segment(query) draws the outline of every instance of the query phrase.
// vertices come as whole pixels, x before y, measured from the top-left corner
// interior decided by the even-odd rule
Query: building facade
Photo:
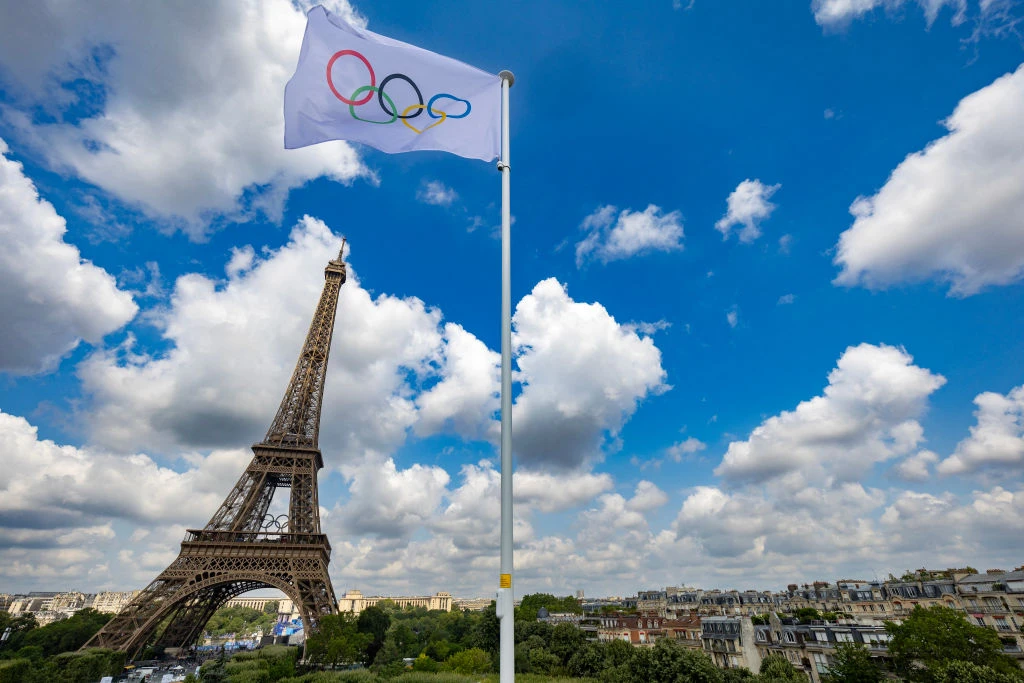
[[[363,596],[360,590],[349,590],[338,601],[338,611],[358,614],[368,607],[375,606],[380,602],[387,600],[392,602],[402,609],[409,607],[421,607],[431,610],[452,611],[453,601],[451,594],[447,592],[438,592],[431,596]]]

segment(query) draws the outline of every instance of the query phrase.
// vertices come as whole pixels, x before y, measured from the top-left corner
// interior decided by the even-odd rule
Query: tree
[[[279,601],[270,601],[264,605],[263,609],[263,613],[276,616],[278,614],[279,606]]]
[[[357,631],[372,637],[366,649],[363,662],[368,665],[374,661],[377,653],[382,647],[390,625],[390,616],[378,607],[370,606],[361,612],[357,621]]]
[[[306,657],[319,664],[335,664],[362,661],[365,655],[365,651],[372,638],[370,635],[358,632],[355,619],[348,613],[322,616],[319,621],[317,631],[309,635],[306,640]]]
[[[495,653],[499,651],[500,643],[500,621],[496,615],[495,603],[492,601],[491,605],[483,610],[471,637],[471,642],[473,647],[489,652]]]
[[[790,682],[799,683],[806,683],[807,678],[802,672],[798,672],[786,658],[778,655],[772,655],[763,659],[761,665],[759,673],[756,680],[760,683],[786,683]]]
[[[964,661],[953,661],[935,667],[933,674],[936,683],[1017,683],[1024,680],[1024,672],[1003,672],[997,671],[991,667]]]
[[[570,657],[567,667],[571,676],[582,678],[596,676],[603,667],[603,656],[598,647],[590,643],[585,643]]]
[[[0,636],[7,632],[9,637],[0,643],[0,651],[12,652],[21,648],[26,634],[33,630],[38,628],[38,624],[33,614],[24,614],[12,616],[5,611],[0,611]]]
[[[1002,653],[1002,642],[994,631],[969,623],[960,612],[937,605],[927,609],[917,606],[902,624],[886,622],[886,630],[890,635],[889,650],[892,655],[897,674],[911,681],[936,681],[936,669],[951,662],[968,662],[989,667],[998,672],[1013,674],[1019,670],[1011,659]]]
[[[827,683],[880,683],[885,678],[882,672],[872,660],[869,652],[863,644],[839,643],[836,647],[828,673],[822,679]]]
[[[757,678],[751,671],[745,668],[733,668],[723,671],[723,683],[752,683],[756,682]]]
[[[575,652],[582,646],[586,639],[582,631],[572,623],[562,623],[555,626],[548,641],[550,651],[559,658],[561,664],[566,665]]]
[[[456,673],[469,675],[474,674],[489,673],[491,670],[491,656],[485,651],[478,648],[472,648],[452,655],[446,662],[445,668]]]
[[[76,651],[83,645],[111,619],[112,615],[98,612],[88,607],[77,612],[70,617],[27,632],[22,641],[23,646],[37,646],[42,648],[43,657],[49,657],[62,653]]]

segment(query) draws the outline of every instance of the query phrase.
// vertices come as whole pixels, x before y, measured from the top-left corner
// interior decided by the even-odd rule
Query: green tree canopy
[[[793,666],[786,658],[779,655],[773,655],[763,658],[758,675],[756,680],[760,683],[806,683],[807,678],[803,673],[796,670]]]
[[[372,636],[358,631],[355,617],[348,613],[341,613],[334,615],[327,615],[320,618],[317,631],[307,637],[305,645],[307,658],[319,664],[337,664],[364,661],[366,648],[372,640]]]
[[[839,643],[835,649],[832,663],[829,668],[828,674],[823,677],[824,683],[880,683],[885,678],[882,672],[872,660],[869,652],[863,644]]]
[[[936,671],[943,665],[953,662],[967,662],[989,667],[998,672],[1014,674],[1020,670],[1013,661],[1002,653],[1002,642],[994,631],[968,622],[961,612],[937,605],[926,609],[918,605],[902,624],[887,622],[886,629],[891,636],[889,647],[897,674],[911,681],[922,681],[930,683],[936,680]]]
[[[357,629],[360,633],[370,635],[371,639],[364,654],[363,662],[368,665],[373,662],[377,653],[382,647],[390,625],[390,617],[385,611],[372,605],[361,612],[357,620]]]

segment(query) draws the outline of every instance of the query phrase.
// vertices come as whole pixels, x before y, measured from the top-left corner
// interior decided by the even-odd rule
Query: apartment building
[[[761,661],[761,655],[756,644],[755,630],[750,617],[745,616],[729,617],[714,616],[701,618],[701,632],[703,649],[720,668],[746,668],[753,672],[759,672]]]

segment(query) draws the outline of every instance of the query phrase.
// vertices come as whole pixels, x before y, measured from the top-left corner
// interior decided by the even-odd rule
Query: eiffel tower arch
[[[337,613],[337,601],[328,573],[331,547],[320,527],[317,476],[324,463],[317,441],[323,393],[340,287],[346,282],[343,243],[337,259],[330,261],[325,270],[325,285],[289,385],[264,440],[252,447],[253,458],[220,507],[202,529],[188,529],[177,558],[84,646],[109,648],[128,652],[133,658],[152,640],[160,625],[167,621],[155,644],[171,649],[192,646],[215,611],[234,596],[261,588],[274,588],[283,592],[299,608],[306,631],[315,631],[321,616]],[[278,488],[289,488],[288,515],[272,516],[268,510]]]

